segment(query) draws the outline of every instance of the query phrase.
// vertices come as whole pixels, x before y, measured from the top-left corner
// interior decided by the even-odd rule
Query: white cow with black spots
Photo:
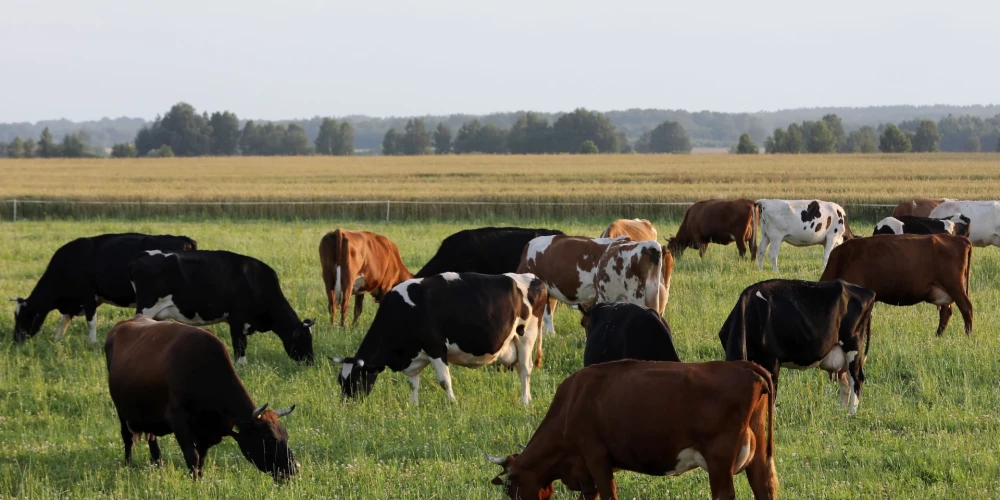
[[[973,245],[981,247],[990,246],[1000,246],[1000,202],[996,201],[945,201],[932,210],[929,218],[947,218],[959,215],[966,216],[970,220],[969,238]]]
[[[761,243],[757,253],[758,268],[763,269],[764,254],[768,252],[774,272],[778,271],[777,261],[781,243],[785,242],[800,247],[818,245],[825,245],[822,265],[825,269],[831,250],[846,240],[854,237],[848,224],[846,213],[842,207],[836,203],[817,200],[787,200],[761,199],[754,203],[760,210],[760,225]]]

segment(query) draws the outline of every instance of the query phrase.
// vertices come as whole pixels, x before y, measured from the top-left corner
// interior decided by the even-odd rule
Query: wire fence
[[[0,217],[9,221],[27,220],[112,218],[117,219],[180,218],[231,218],[292,220],[299,219],[323,219],[383,221],[490,219],[496,218],[517,219],[547,219],[613,217],[679,220],[692,202],[638,202],[620,201],[564,202],[458,200],[361,200],[297,201],[125,201],[0,199]],[[890,214],[894,204],[841,204],[853,220],[876,221]]]

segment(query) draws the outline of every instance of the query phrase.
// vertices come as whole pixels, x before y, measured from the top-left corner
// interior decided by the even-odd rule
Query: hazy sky
[[[996,1],[845,0],[824,2],[796,0],[707,0],[555,1],[537,0],[305,1],[213,0],[156,2],[112,0],[7,0],[0,21],[0,47],[4,47],[0,78],[0,122],[133,116],[151,118],[181,99],[201,110],[232,110],[242,117],[270,119],[355,114],[382,116],[532,110],[561,111],[581,106],[601,110],[641,107],[751,111],[796,107],[904,104],[987,104],[1000,102],[1000,3]]]

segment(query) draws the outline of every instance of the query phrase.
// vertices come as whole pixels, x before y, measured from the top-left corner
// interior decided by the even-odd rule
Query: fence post
[[[17,201],[15,198],[13,201],[13,222],[17,223]]]
[[[386,215],[386,222],[389,222],[390,218],[390,214],[391,200],[387,200]]]

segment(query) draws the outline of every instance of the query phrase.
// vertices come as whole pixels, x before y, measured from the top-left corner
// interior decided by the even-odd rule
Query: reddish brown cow
[[[377,303],[396,285],[413,277],[403,263],[397,246],[385,236],[366,231],[350,231],[339,229],[328,233],[322,238],[319,248],[319,253],[332,324],[335,316],[335,306],[339,306],[341,311],[340,327],[345,328],[346,315],[351,294],[357,296],[352,324],[356,323],[362,312],[364,294],[370,294]]]
[[[779,486],[773,460],[773,385],[768,371],[748,361],[687,363],[624,360],[592,365],[571,375],[560,385],[544,419],[522,452],[505,458],[486,458],[504,469],[491,482],[503,486],[510,499],[551,499],[554,480],[560,480],[571,490],[581,492],[581,499],[618,499],[613,473],[620,469],[651,475],[679,475],[699,467],[707,469],[713,499],[735,499],[734,475],[744,471],[756,499],[774,499]]]
[[[668,240],[668,250],[680,257],[687,248],[699,249],[700,258],[705,255],[709,243],[727,245],[735,241],[741,258],[745,257],[748,245],[751,252],[752,259],[757,257],[757,228],[756,219],[759,219],[759,211],[752,200],[739,200],[704,200],[696,202],[687,210],[676,235]]]
[[[634,241],[658,241],[658,233],[655,227],[646,219],[618,219],[610,224],[602,234],[600,238],[614,238],[625,236]],[[663,247],[662,256],[662,282],[660,292],[660,302],[655,309],[662,315],[668,299],[671,275],[674,267],[674,260],[671,252]]]
[[[972,333],[973,307],[968,295],[972,245],[969,238],[944,234],[929,235],[904,234],[900,235],[881,235],[850,240],[834,249],[820,281],[840,279],[875,291],[877,301],[898,306],[912,305],[923,301],[939,306],[939,324],[937,335],[943,334],[952,314],[952,304],[957,304],[964,319],[966,333]]]
[[[945,198],[943,199],[919,198],[902,202],[893,209],[892,217],[907,216],[929,217],[934,208],[946,201],[955,201],[952,199]]]

